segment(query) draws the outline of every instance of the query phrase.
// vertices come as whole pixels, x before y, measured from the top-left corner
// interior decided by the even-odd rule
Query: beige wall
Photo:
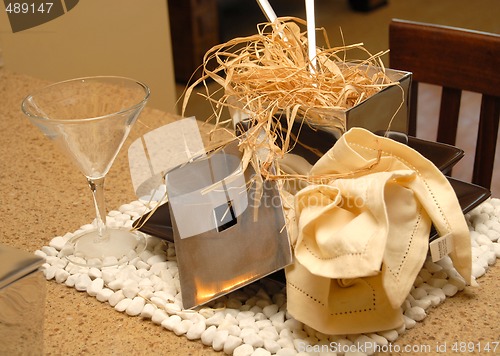
[[[176,113],[175,106],[176,96],[169,23],[167,0],[80,0],[75,7],[63,15],[47,23],[20,32],[12,33],[3,3],[0,5],[0,43],[5,67],[11,70],[54,81],[89,75],[118,75],[127,76],[142,81],[151,87],[152,95],[148,106],[172,113]]]

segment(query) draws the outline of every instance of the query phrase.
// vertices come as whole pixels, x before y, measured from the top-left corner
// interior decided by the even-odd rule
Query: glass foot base
[[[99,236],[97,230],[90,230],[74,236],[69,240],[61,251],[61,255],[70,262],[77,265],[88,267],[109,267],[124,264],[137,257],[146,247],[146,240],[145,235],[138,231],[131,231],[128,229],[107,228],[106,233],[108,237],[104,239]]]

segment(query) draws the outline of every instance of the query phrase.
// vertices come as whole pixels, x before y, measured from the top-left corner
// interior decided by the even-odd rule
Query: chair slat
[[[482,100],[472,182],[490,189],[495,159],[495,150],[498,133],[500,110],[500,35],[401,20],[392,20],[389,27],[389,66],[394,69],[409,71],[413,73],[413,80],[410,96],[409,135],[416,135],[417,102],[418,83],[434,84],[443,87],[438,128],[437,141],[454,145],[456,140],[461,96],[461,92],[465,90],[482,94]]]
[[[473,172],[472,182],[490,189],[495,159],[495,152],[499,126],[500,112],[500,98],[491,96],[483,95],[481,105],[478,133]]]
[[[455,145],[456,141],[459,114],[461,98],[461,90],[452,88],[444,87],[442,91],[440,109],[438,129],[437,137],[437,141],[452,145]]]

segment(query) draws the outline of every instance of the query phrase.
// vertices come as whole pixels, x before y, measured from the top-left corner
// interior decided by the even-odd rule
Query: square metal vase
[[[186,310],[210,301],[281,269],[292,263],[292,254],[287,232],[281,198],[275,181],[263,181],[261,186],[251,166],[244,170],[241,166],[241,154],[235,144],[230,144],[221,151],[189,163],[168,173],[166,179],[170,213],[178,265],[183,305]]]

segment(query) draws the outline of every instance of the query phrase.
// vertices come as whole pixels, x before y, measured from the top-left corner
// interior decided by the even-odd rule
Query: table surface
[[[33,90],[45,85],[45,81],[0,69],[0,128],[2,135],[0,142],[1,163],[0,168],[0,225],[2,229],[0,242],[26,251],[33,252],[48,244],[53,237],[74,231],[93,220],[94,209],[85,178],[74,168],[69,160],[26,119],[20,109],[22,99]],[[146,320],[117,312],[111,307],[86,294],[49,280],[47,286],[44,333],[44,347],[46,355],[66,354],[70,355],[93,354],[108,355],[121,354],[142,355],[165,354],[180,354],[203,355],[220,354],[205,346],[199,341],[190,341]],[[499,284],[500,268],[498,264],[490,268],[485,276],[480,278],[478,288],[469,287],[430,311],[429,316],[401,336],[395,343],[401,346],[451,344],[456,341],[469,342],[499,341],[500,331]],[[119,155],[109,173],[106,183],[106,194],[108,211],[136,199],[131,185],[125,148]],[[132,131],[128,143],[151,129],[175,120],[175,116],[146,107]]]

